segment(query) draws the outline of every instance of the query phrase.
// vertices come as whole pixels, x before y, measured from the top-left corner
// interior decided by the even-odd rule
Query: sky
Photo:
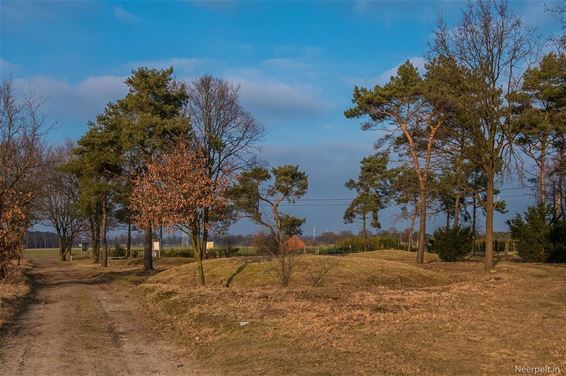
[[[408,59],[421,69],[424,65],[424,57],[438,16],[442,15],[450,24],[457,21],[465,3],[457,1],[361,1],[262,1],[159,1],[96,2],[84,1],[0,1],[0,72],[2,77],[12,77],[19,90],[33,92],[45,101],[42,107],[48,125],[53,125],[47,137],[52,144],[67,139],[77,140],[86,130],[86,123],[102,111],[107,102],[118,100],[127,90],[123,82],[133,69],[142,66],[156,68],[174,67],[176,79],[189,81],[203,74],[219,76],[240,86],[241,103],[266,129],[259,156],[271,166],[290,163],[297,164],[309,175],[309,194],[289,211],[308,220],[303,229],[305,233],[347,230],[357,231],[357,225],[345,225],[341,219],[351,194],[343,183],[357,175],[361,158],[372,153],[378,133],[359,130],[360,120],[345,119],[343,112],[350,104],[354,85],[371,86],[385,83],[400,64]],[[546,10],[553,2],[514,2],[510,5],[541,38],[559,30],[558,24]],[[507,200],[509,213],[495,217],[495,230],[506,230],[505,219],[525,209],[531,199],[529,188],[521,188],[518,182],[506,182],[500,198]],[[381,212],[382,229],[407,227],[398,217],[398,209],[393,207]],[[246,233],[253,229],[249,223],[241,222],[232,227],[233,232]],[[430,230],[444,219],[432,220]]]

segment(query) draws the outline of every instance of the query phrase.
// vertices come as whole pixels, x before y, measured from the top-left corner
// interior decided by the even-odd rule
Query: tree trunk
[[[132,224],[131,226],[131,221],[128,221],[127,238],[126,248],[127,250],[127,257],[129,258],[131,254],[131,230]]]
[[[59,250],[61,262],[66,260],[66,254],[65,249],[66,251],[66,246],[64,236],[60,235],[58,236],[59,240]]]
[[[95,222],[92,216],[89,216],[89,223],[91,239],[91,245],[93,252],[93,256],[94,254],[94,247],[96,235],[95,226]]]
[[[419,265],[424,263],[425,244],[426,240],[426,188],[425,183],[421,180],[419,191],[419,200],[418,204],[419,210],[419,236],[417,254],[416,261]]]
[[[100,235],[101,231],[100,226],[100,217],[98,211],[97,212],[95,216],[95,237],[93,245],[93,250],[94,260],[95,264],[100,262]]]
[[[486,224],[485,249],[485,268],[490,270],[493,266],[493,227],[494,205],[494,173],[490,171],[489,173],[486,173]]]
[[[477,205],[477,193],[474,189],[473,195],[473,199],[472,218],[472,255],[475,255],[475,251],[476,231],[476,225]]]
[[[539,191],[540,201],[541,205],[545,205],[545,201],[546,199],[545,195],[546,189],[546,159],[543,151],[541,154],[540,161],[540,165],[539,186]]]
[[[200,285],[203,286],[205,285],[205,280],[202,259],[202,248],[200,242],[200,232],[196,226],[191,230],[192,236],[193,252],[197,265],[197,271]]]
[[[209,211],[206,207],[204,210],[203,217],[202,239],[201,250],[201,259],[207,258],[207,252],[206,247],[208,240],[208,229],[209,215]]]
[[[103,203],[102,207],[101,230],[102,255],[101,264],[104,268],[108,266],[108,253],[107,234],[107,230],[108,224],[107,226],[108,219],[107,208],[106,203]]]
[[[408,237],[408,251],[412,251],[413,246],[414,228],[416,218],[418,211],[417,207],[415,207],[411,216],[409,232]]]
[[[362,216],[362,220],[363,242],[364,252],[367,252],[368,250],[367,237],[367,228],[366,219],[366,215],[365,212]]]
[[[555,215],[556,219],[563,218],[563,203],[564,195],[563,188],[564,182],[563,178],[565,168],[564,163],[565,165],[564,156],[565,152],[563,146],[559,151],[558,156],[557,187],[555,197]]]
[[[459,227],[460,207],[460,193],[457,193],[455,197],[454,217],[454,223],[453,221],[454,227]]]
[[[153,271],[153,266],[152,243],[152,227],[150,223],[144,230],[144,271]]]

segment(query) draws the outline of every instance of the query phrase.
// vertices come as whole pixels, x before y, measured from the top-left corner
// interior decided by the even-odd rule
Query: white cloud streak
[[[107,75],[90,77],[77,83],[71,83],[45,76],[34,76],[27,78],[20,78],[15,80],[15,84],[20,90],[31,91],[38,96],[45,99],[45,103],[43,107],[44,112],[63,121],[80,121],[82,126],[88,120],[94,120],[95,116],[102,111],[108,102],[113,101],[126,94],[127,90],[124,83],[125,77]]]
[[[115,6],[112,11],[113,11],[114,16],[121,21],[127,23],[136,23],[141,21],[141,19],[137,16],[130,12],[129,12],[122,7],[120,6]]]

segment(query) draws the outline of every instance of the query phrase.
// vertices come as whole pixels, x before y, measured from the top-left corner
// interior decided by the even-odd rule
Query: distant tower
[[[316,226],[313,226],[313,231],[312,242],[313,246],[315,244],[316,234]]]

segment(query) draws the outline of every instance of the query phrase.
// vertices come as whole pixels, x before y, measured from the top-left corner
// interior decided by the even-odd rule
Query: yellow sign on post
[[[206,249],[209,250],[214,249],[214,242],[210,241],[208,241],[206,245]]]

